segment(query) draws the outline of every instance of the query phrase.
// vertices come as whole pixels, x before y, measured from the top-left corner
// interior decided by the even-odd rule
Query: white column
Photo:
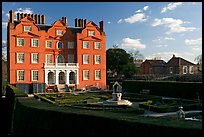
[[[69,84],[69,75],[70,71],[68,70],[66,70],[66,84]]]
[[[76,83],[78,86],[79,82],[79,77],[78,70],[75,70]]]
[[[44,81],[47,85],[48,83],[48,70],[45,69],[44,72]]]
[[[59,71],[57,70],[55,70],[55,84],[58,85],[59,83]]]

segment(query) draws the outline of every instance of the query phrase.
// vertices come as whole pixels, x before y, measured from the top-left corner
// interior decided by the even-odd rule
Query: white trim
[[[194,74],[194,66],[189,66],[189,72],[190,74]]]
[[[52,40],[46,40],[46,48],[52,48],[52,42],[53,44]],[[51,41],[51,47],[48,47],[47,42],[50,41]]]
[[[90,80],[90,70],[83,70],[83,80]],[[88,72],[89,77],[87,77],[85,76],[85,72]]]
[[[32,81],[38,81],[39,79],[39,70],[31,70]],[[33,80],[33,75],[34,77],[33,72],[36,71],[38,72],[38,80]]]
[[[89,30],[88,32],[88,36],[95,36],[95,31],[93,30]]]
[[[24,28],[24,31],[31,32],[32,31],[32,27],[33,26],[29,26],[25,25]],[[25,29],[26,27],[30,27],[31,29],[31,30],[29,29],[30,30]]]
[[[17,38],[17,42],[17,46],[24,46],[25,42],[24,38]],[[23,39],[23,45],[19,45],[19,42],[18,41],[21,39]]]
[[[183,66],[183,74],[187,74],[188,70],[188,67],[187,66]],[[186,67],[186,72],[184,72],[184,71]]]
[[[94,42],[94,49],[101,49],[101,43],[102,42]],[[99,48],[97,48],[97,43],[99,43],[100,44]]]
[[[16,53],[17,56],[16,60],[17,58],[16,62],[18,63],[22,63],[21,64],[25,62],[25,54],[23,53]],[[19,62],[18,58],[19,60],[19,54],[23,54],[23,62]]]
[[[94,55],[95,64],[101,64],[101,55]],[[97,61],[97,57],[99,57],[100,61],[98,63]]]
[[[81,55],[83,56],[83,64],[90,64],[90,58],[89,54],[85,54]],[[88,62],[86,62],[85,57],[88,56]]]
[[[56,30],[56,35],[60,35],[60,36],[64,34],[64,30]],[[58,32],[62,31],[62,34]]]
[[[95,80],[101,80],[101,70],[95,70]],[[97,77],[96,73],[97,75],[97,71],[100,72],[100,77]]]
[[[25,74],[25,70],[19,70],[15,71],[17,72],[17,81],[25,81]],[[19,72],[22,71],[24,72],[24,79],[23,77],[24,80],[19,80]]]
[[[64,47],[64,43],[61,41],[57,41],[57,49],[63,49]],[[61,42],[62,44],[62,48],[59,48],[58,43]]]
[[[39,63],[39,53],[31,53],[31,57],[32,61],[31,59],[32,64],[36,64]],[[38,59],[37,62],[34,62],[33,57],[34,54],[37,54],[38,55]]]
[[[59,54],[56,59],[56,63],[64,63],[65,61],[64,56],[60,54]],[[58,62],[58,57],[61,56],[62,56],[63,60],[63,62]]]
[[[32,39],[31,42],[31,47],[39,47],[39,39]],[[32,41],[37,40],[38,41],[38,45],[36,46],[32,45],[35,43]]]
[[[89,49],[90,47],[89,41],[87,41],[83,41],[83,49]],[[85,42],[87,42],[88,43],[88,47],[85,47],[85,44],[84,46]]]
[[[46,57],[45,56],[46,60],[45,62],[48,63],[53,63],[53,59],[52,62],[47,62],[48,57],[46,56],[50,55],[53,56],[53,54],[47,54],[45,55]],[[51,58],[52,60],[52,57]]]

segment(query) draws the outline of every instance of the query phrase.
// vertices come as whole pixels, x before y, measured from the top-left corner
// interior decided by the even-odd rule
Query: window
[[[17,53],[17,63],[24,63],[24,53]]]
[[[101,80],[101,70],[95,70],[95,80]]]
[[[17,46],[24,46],[24,38],[17,38]]]
[[[24,70],[17,70],[17,81],[24,81]]]
[[[68,63],[74,63],[74,54],[69,54],[68,57]]]
[[[52,63],[52,54],[46,54],[46,63]]]
[[[39,40],[37,39],[32,39],[32,47],[38,47],[39,45]]]
[[[172,74],[173,72],[173,67],[170,67],[169,69],[169,73]]]
[[[74,49],[74,42],[68,42],[68,49]]]
[[[95,64],[100,64],[101,62],[101,56],[99,55],[95,55]]]
[[[88,31],[88,36],[94,36],[95,35],[95,31]]]
[[[57,35],[63,35],[63,30],[57,30]]]
[[[189,73],[192,74],[194,73],[194,68],[195,67],[191,66],[189,68]]]
[[[58,48],[63,48],[63,44],[60,40],[58,43],[57,41]]]
[[[64,63],[64,57],[62,55],[58,55],[57,59],[57,63]]]
[[[30,26],[24,26],[24,31],[32,31],[32,27]]]
[[[183,74],[187,74],[187,66],[183,66]]]
[[[89,70],[83,70],[83,80],[89,80],[90,78],[90,74]]]
[[[52,48],[52,41],[50,40],[46,40],[46,48]]]
[[[39,74],[38,76],[38,70],[32,70],[32,81],[37,81],[38,79]]]
[[[83,55],[83,64],[89,64],[90,62],[89,55]]]
[[[89,42],[87,41],[83,41],[83,48],[85,49],[89,48]]]
[[[33,53],[31,54],[32,58],[32,63],[38,63],[39,61],[39,54],[37,53]]]
[[[100,42],[95,42],[95,49],[100,49]]]

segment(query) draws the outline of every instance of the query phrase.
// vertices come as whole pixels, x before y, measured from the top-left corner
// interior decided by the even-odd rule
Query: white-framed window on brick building
[[[83,57],[83,64],[89,64],[90,63],[90,59],[88,54],[84,54]]]
[[[101,64],[101,55],[95,55],[94,59],[95,57],[95,64]]]
[[[32,47],[39,47],[39,40],[37,39],[32,39]]]
[[[187,66],[183,66],[183,74],[187,74],[188,70],[187,72],[188,68]]]
[[[46,54],[46,63],[52,63],[52,56],[54,55],[50,54]]]
[[[24,63],[24,53],[17,53],[17,63]]]
[[[88,36],[94,36],[95,35],[95,31],[90,31],[92,30],[88,31]]]
[[[83,70],[83,80],[89,80],[90,78],[90,71],[88,70]]]
[[[52,40],[46,40],[46,48],[52,48]]]
[[[24,26],[24,31],[30,31],[28,32],[32,31],[32,27],[30,26]]]
[[[39,79],[39,71],[37,70],[33,70],[31,71],[32,73],[32,81],[38,81]]]
[[[101,80],[101,70],[95,70],[95,80]]]
[[[17,46],[24,46],[24,38],[17,38]]]
[[[56,34],[59,35],[63,35],[63,30],[56,30]]]
[[[74,63],[74,54],[68,54],[68,63]]]
[[[172,74],[173,72],[173,67],[169,67],[169,73]]]
[[[83,41],[83,49],[88,49],[89,47],[89,41]]]
[[[189,66],[189,72],[190,74],[194,74],[194,66]]]
[[[32,63],[39,63],[39,53],[31,53],[32,59]]]
[[[63,42],[59,41],[57,43],[57,47],[58,49],[62,49],[63,47]]]
[[[95,42],[95,47],[94,48],[96,49],[100,49],[100,42]]]
[[[17,70],[17,81],[24,81],[25,71],[23,70]]]
[[[68,44],[68,49],[74,49],[74,42],[69,41]]]

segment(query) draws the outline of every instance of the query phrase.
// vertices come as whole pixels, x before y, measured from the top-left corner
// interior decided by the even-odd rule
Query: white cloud
[[[146,21],[147,19],[144,13],[137,13],[139,14],[135,14],[125,19],[124,18],[124,22],[132,24],[133,23]]]
[[[189,31],[193,31],[197,28],[193,27],[186,27],[180,26],[186,22],[183,22],[183,21],[179,19],[169,18],[163,18],[161,19],[154,19],[153,23],[152,21],[152,26],[166,25],[164,26],[170,29],[168,30],[170,31],[166,32],[166,34],[170,34],[175,32],[176,33],[184,32]]]
[[[5,13],[2,9],[2,15]]]
[[[167,47],[169,45],[157,45],[155,46],[159,48],[163,47]]]
[[[21,13],[33,14],[33,10],[32,12],[31,8],[23,8],[25,9],[21,8],[18,8],[14,13],[14,14]]]
[[[177,2],[173,3],[170,3],[161,10],[161,13],[164,13],[168,11],[169,10],[173,10],[177,8],[177,6],[182,5],[182,2]]]
[[[129,49],[131,50],[134,49],[132,50],[136,49],[134,50],[142,49],[146,48],[146,45],[141,43],[140,40],[141,39],[132,39],[127,37],[127,38],[122,39],[122,43],[118,45],[120,46],[120,47],[124,49]]]
[[[123,20],[121,19],[119,19],[117,23],[122,23]]]
[[[202,45],[202,38],[197,38],[199,39],[186,39],[185,42],[186,45]]]
[[[193,47],[192,50],[195,51],[199,51],[201,49],[198,47]]]
[[[2,22],[2,28],[7,28],[7,24],[9,23],[5,22]]]
[[[2,48],[8,47],[7,46],[7,41],[6,40],[2,40]]]
[[[142,9],[145,11],[150,7],[148,6],[146,6]]]
[[[166,37],[163,39],[168,40],[175,40],[175,38],[170,37]]]
[[[138,13],[143,11],[140,9],[134,12]]]
[[[106,23],[110,24],[112,22],[109,21]]]

